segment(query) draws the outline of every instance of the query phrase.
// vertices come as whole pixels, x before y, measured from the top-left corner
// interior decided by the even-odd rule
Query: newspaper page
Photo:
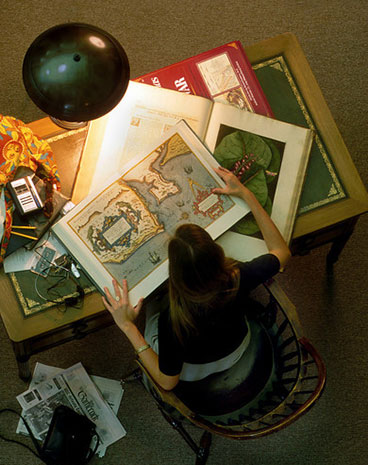
[[[120,382],[116,380],[98,376],[91,375],[90,377],[95,384],[105,400],[111,408],[113,412],[117,415],[124,392]],[[33,374],[29,387],[29,389],[33,389],[41,383],[52,378],[61,373],[63,369],[47,365],[37,362]],[[16,433],[21,434],[28,435],[28,432],[21,418],[18,423]],[[101,459],[105,454],[106,448],[99,447],[97,454]],[[23,411],[21,416],[24,416],[25,411]]]
[[[34,387],[17,396],[18,401],[23,409],[23,415],[36,437],[41,440],[45,439],[55,408],[59,405],[65,405],[86,416],[96,424],[96,431],[100,439],[98,453],[103,451],[110,445],[126,435],[126,431],[89,376],[80,362],[65,370],[64,370],[41,382]]]

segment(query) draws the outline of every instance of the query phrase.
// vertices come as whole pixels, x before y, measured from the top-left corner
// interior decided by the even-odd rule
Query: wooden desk
[[[324,142],[336,169],[343,183],[347,196],[341,200],[303,214],[297,218],[291,248],[294,254],[303,254],[315,247],[331,242],[332,246],[328,256],[328,264],[337,260],[339,253],[350,235],[359,216],[368,211],[368,196],[306,59],[295,37],[290,34],[284,34],[246,48],[247,53],[253,65],[280,55],[284,57],[293,73],[294,78],[302,94],[308,110],[312,117],[316,130]],[[1,315],[15,353],[21,378],[27,380],[30,376],[28,360],[31,355],[71,340],[81,338],[94,331],[112,324],[112,318],[103,308],[100,295],[96,293],[85,296],[83,308],[79,309],[71,309],[63,313],[56,307],[28,318],[24,320],[13,289],[7,276],[1,270],[0,275],[0,292],[3,297],[0,306]],[[67,195],[73,188],[73,183],[84,141],[86,130],[78,132],[68,132],[53,124],[48,117],[28,124],[35,134],[50,141],[57,162],[64,191]]]

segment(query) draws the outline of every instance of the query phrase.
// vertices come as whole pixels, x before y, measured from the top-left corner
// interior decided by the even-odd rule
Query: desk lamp
[[[48,115],[58,125],[67,129],[72,129],[86,125],[88,121],[98,118],[112,110],[119,102],[123,96],[129,83],[130,71],[128,59],[124,50],[117,40],[108,33],[97,27],[81,23],[67,23],[50,28],[37,37],[26,52],[23,63],[23,81],[27,92],[35,104]]]

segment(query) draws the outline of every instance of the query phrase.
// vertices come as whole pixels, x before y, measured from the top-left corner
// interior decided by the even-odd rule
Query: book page
[[[237,77],[233,69],[227,53],[223,53],[214,57],[198,63],[197,66],[210,92],[211,96],[215,96],[240,85]]]
[[[290,243],[299,200],[312,142],[313,134],[310,129],[305,128],[241,110],[216,102],[213,107],[210,121],[205,139],[206,144],[220,164],[231,171],[254,193],[261,204],[274,221],[286,241]],[[233,227],[232,231],[238,233],[239,241],[245,241],[249,235],[258,238],[262,235],[255,235],[259,229],[254,219],[247,217]]]
[[[127,91],[121,102],[106,116],[90,123],[90,126],[79,172],[78,172],[72,200],[76,204],[89,193],[101,187],[111,176],[120,171],[125,164],[134,157],[143,153],[147,147],[151,147],[158,138],[169,128],[173,126],[182,119],[200,136],[204,135],[207,125],[212,104],[210,100],[197,96],[178,93],[174,91],[131,81]]]
[[[231,231],[227,231],[216,240],[217,244],[218,244],[224,249],[225,253],[229,257],[236,258],[237,260],[246,262],[265,254],[269,251],[266,244],[264,240],[247,236],[245,241],[239,241],[239,234]]]

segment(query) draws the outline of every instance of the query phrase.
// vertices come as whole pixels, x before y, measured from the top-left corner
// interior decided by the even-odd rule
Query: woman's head
[[[233,296],[232,292],[236,286],[234,280],[234,261],[227,259],[222,248],[218,245],[204,229],[194,224],[186,224],[177,228],[175,234],[170,241],[168,249],[169,269],[170,313],[174,331],[180,340],[183,341],[183,334],[196,329],[196,321],[198,309],[210,310],[216,306],[220,306],[222,302]]]
[[[186,298],[195,302],[202,301],[219,290],[218,285],[224,280],[225,274],[228,280],[228,275],[226,269],[226,260],[223,250],[211,237],[203,228],[194,224],[185,224],[177,228],[174,236],[170,241],[168,249],[169,263],[169,275],[170,285]]]

